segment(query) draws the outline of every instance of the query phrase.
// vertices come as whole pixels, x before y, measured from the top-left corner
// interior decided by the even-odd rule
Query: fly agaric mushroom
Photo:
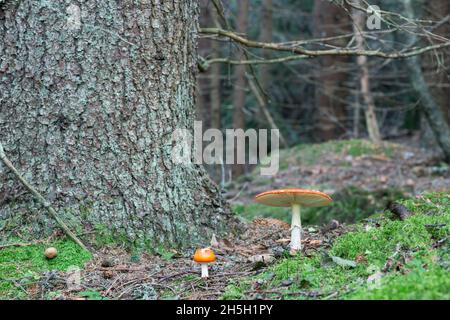
[[[312,207],[325,206],[331,203],[332,201],[331,197],[324,193],[318,191],[301,189],[284,189],[280,190],[273,190],[261,193],[255,196],[255,201],[266,205],[278,207],[292,207],[291,237],[291,250],[295,252],[301,249],[301,224],[300,207]]]
[[[196,250],[194,255],[193,260],[201,265],[201,277],[206,279],[209,275],[208,274],[208,263],[213,263],[216,259],[215,255],[212,249],[210,248],[201,248],[203,249],[198,249]]]

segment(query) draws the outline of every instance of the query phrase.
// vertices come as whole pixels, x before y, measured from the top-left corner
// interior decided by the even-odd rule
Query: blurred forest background
[[[440,108],[445,124],[449,124],[449,49],[431,50],[417,57],[408,59],[387,59],[375,57],[327,56],[277,62],[272,59],[283,59],[290,54],[273,50],[249,48],[225,37],[219,38],[204,33],[199,40],[199,55],[204,59],[203,70],[198,76],[197,105],[197,118],[203,121],[203,128],[279,128],[281,132],[280,147],[284,148],[304,143],[324,142],[334,139],[355,139],[366,138],[375,143],[386,140],[395,141],[442,152],[421,105],[430,103],[424,96],[432,96],[434,107]],[[368,14],[337,1],[309,0],[305,1],[275,0],[210,1],[202,0],[200,27],[231,29],[248,39],[296,46],[295,42],[317,49],[353,46],[388,52],[419,46],[423,47],[441,42],[450,35],[450,2],[446,0],[420,1],[371,1],[370,5],[378,5],[381,10],[413,17],[408,21],[393,14],[384,16],[380,30],[368,30],[366,23]],[[209,167],[210,176],[223,185],[250,171],[250,166],[235,165],[225,168]],[[237,61],[252,60],[247,64],[226,63],[231,60]],[[413,7],[411,13],[404,9],[407,2]],[[419,72],[413,72],[414,64],[421,67]],[[427,86],[419,84],[422,76]]]

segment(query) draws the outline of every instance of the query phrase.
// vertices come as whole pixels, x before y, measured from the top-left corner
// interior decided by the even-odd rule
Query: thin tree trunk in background
[[[281,143],[283,147],[288,148],[289,146],[286,140],[279,129],[269,111],[267,108],[266,102],[264,98],[262,96],[259,89],[258,90],[257,86],[253,80],[248,78],[247,81],[248,79],[249,86],[257,101],[262,110],[262,116],[266,119],[269,124],[270,128],[279,131],[279,136]]]
[[[197,78],[196,97],[196,105],[197,115],[196,119],[203,122],[203,130],[210,128],[212,123],[212,116],[211,85],[211,70],[200,73]],[[200,0],[200,17],[199,22],[200,26],[211,26],[213,21],[210,8],[209,0]],[[208,57],[212,52],[212,42],[207,39],[199,39],[198,46],[198,55],[202,57]]]
[[[370,86],[370,77],[367,56],[357,56],[357,63],[360,69],[360,82],[361,92],[364,103],[364,111],[367,129],[370,140],[376,144],[381,144],[381,137],[375,110],[375,105]],[[364,13],[359,10],[353,9],[352,11],[354,26],[353,24],[356,44],[359,50],[364,50],[364,39],[361,32],[364,30],[365,22],[365,18]]]
[[[437,103],[441,108],[444,116],[447,123],[450,123],[449,113],[450,109],[450,82],[447,74],[448,70],[447,66],[449,59],[449,50],[442,50],[438,52],[434,51],[425,53],[421,58],[423,74],[432,95]],[[423,7],[423,14],[425,19],[438,22],[450,14],[450,2],[446,0],[441,1],[437,0],[435,1],[430,1],[427,5]],[[421,117],[420,122],[420,142],[423,147],[439,147],[435,136],[430,126],[426,117]],[[432,30],[433,33],[447,38],[450,33],[450,26],[447,21],[446,23],[441,23],[439,27]]]
[[[360,99],[359,93],[357,94],[356,94],[354,107],[353,120],[353,136],[356,140],[357,139],[360,137],[360,121],[361,107],[359,99]]]
[[[272,15],[273,5],[272,0],[263,0],[261,8],[261,14],[262,18],[261,21],[261,29],[260,40],[263,42],[269,43],[273,42],[273,28]],[[270,65],[264,65],[264,64],[260,66],[260,76],[259,80],[261,87],[264,91],[268,90],[270,79]],[[262,50],[262,57],[268,60],[271,56],[270,50]]]
[[[234,108],[233,117],[233,129],[241,129],[245,130],[245,115],[244,110],[246,98],[246,87],[247,83],[246,78],[246,65],[239,65],[235,67],[235,79],[233,97],[233,104]],[[247,33],[248,26],[249,0],[242,0],[238,2],[239,7],[238,10],[236,31],[245,34]],[[234,164],[232,170],[234,179],[245,172],[245,164]],[[237,60],[242,60],[246,58],[243,52],[239,50]],[[245,152],[245,150],[238,150],[236,145],[235,155],[239,152]]]
[[[222,125],[221,124],[221,64],[215,63],[210,67],[211,87],[210,97],[211,105],[211,128],[221,129]],[[212,41],[212,51],[211,58],[216,58],[220,57],[220,41]],[[214,22],[217,27],[220,27],[219,18],[215,8],[212,6],[210,6],[210,13]]]
[[[444,153],[446,160],[450,162],[450,127],[446,120],[446,116],[441,108],[436,102],[430,91],[423,74],[421,66],[421,60],[419,56],[415,56],[405,60],[408,68],[412,84],[421,99],[420,104],[439,145]],[[411,0],[403,0],[405,11],[405,16],[412,19],[417,18],[412,5]],[[409,37],[408,41],[410,45],[414,44],[417,40],[417,36],[412,32],[408,33]]]
[[[441,108],[446,122],[450,124],[450,79],[448,75],[448,63],[450,59],[449,50],[442,50],[438,52],[428,52],[424,54],[422,59],[424,76],[427,83],[430,88],[431,95],[435,98],[436,102]],[[446,0],[437,0],[433,1],[429,1],[424,8],[425,19],[438,22],[450,15],[450,1]],[[446,23],[442,23],[438,28],[432,30],[433,33],[448,38],[450,35],[450,23],[447,21]]]
[[[344,68],[349,61],[349,57],[326,56],[319,58],[317,63],[319,70],[317,71],[315,95],[315,104],[317,123],[317,137],[322,141],[333,139],[342,135],[344,132],[343,128],[344,124],[343,120],[346,116],[345,101],[348,95],[348,91],[343,84],[348,79],[348,72],[339,70]],[[351,22],[345,10],[341,7],[325,0],[315,0],[314,9],[314,36],[318,38],[335,36],[340,34],[347,33],[351,30]],[[345,46],[340,40],[330,42],[330,44]]]
[[[273,42],[273,30],[272,15],[273,5],[272,0],[263,0],[261,5],[260,34],[260,41],[263,42],[269,43]],[[270,65],[262,64],[259,68],[259,75],[258,80],[260,88],[262,89],[264,94],[269,94],[268,91],[270,79]],[[264,106],[259,103],[258,106],[258,110],[256,115],[256,119],[258,122],[260,127],[266,127],[267,125],[271,125],[266,116],[265,115],[267,112],[267,106],[265,101]],[[270,50],[262,50],[261,58],[268,59],[272,56]],[[263,96],[262,99],[266,100]]]
[[[40,1],[22,0],[17,7],[0,9],[0,139],[10,159],[27,180],[47,199],[52,203],[63,219],[80,232],[93,229],[97,237],[114,237],[139,246],[189,246],[206,243],[213,233],[224,232],[234,220],[219,191],[200,166],[173,164],[172,159],[173,147],[172,132],[178,128],[186,128],[192,131],[195,112],[194,90],[195,85],[198,6],[195,1],[148,1],[139,6],[123,1],[83,1],[69,7],[62,1]],[[45,209],[33,200],[32,196],[23,192],[19,182],[0,166],[0,214],[2,236],[42,237],[51,233],[55,225],[51,219],[46,219]],[[78,24],[76,11],[82,13]],[[19,226],[5,221],[21,222]],[[68,12],[76,13],[68,20]]]

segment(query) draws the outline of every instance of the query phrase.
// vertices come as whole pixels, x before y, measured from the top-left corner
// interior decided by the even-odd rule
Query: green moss
[[[79,292],[78,295],[87,299],[88,300],[108,300],[108,299],[103,297],[100,292],[99,292],[95,290],[87,290],[85,291]]]
[[[121,233],[112,231],[111,229],[104,225],[100,224],[96,224],[94,227],[95,231],[95,239],[94,241],[96,245],[101,247],[104,246],[119,246],[124,247],[128,249],[133,249],[135,246],[130,241],[125,232]]]
[[[244,298],[244,297],[241,286],[238,286],[234,284],[229,284],[227,287],[227,289],[223,295],[222,298],[224,300],[235,300]]]
[[[335,240],[330,250],[317,252],[309,256],[300,256],[285,258],[261,274],[229,285],[223,297],[227,299],[232,298],[247,298],[256,284],[261,291],[268,290],[266,297],[270,298],[299,299],[332,297],[336,299],[450,299],[450,279],[448,269],[449,252],[448,241],[436,249],[433,245],[437,240],[448,239],[450,232],[450,198],[448,193],[425,194],[422,197],[401,201],[414,215],[404,221],[392,220],[387,212],[377,218],[376,224],[356,225],[353,232],[343,235]],[[390,259],[399,267],[392,267],[387,270],[375,285],[367,283],[368,277],[380,272]],[[334,262],[332,256],[356,262],[358,257],[363,259],[354,267],[344,267]]]
[[[82,267],[91,257],[90,253],[86,252],[73,242],[69,240],[59,240],[45,244],[34,245],[21,247],[11,247],[0,250],[0,297],[9,298],[20,297],[24,296],[25,292],[14,285],[14,282],[18,282],[25,286],[30,283],[35,282],[40,278],[40,273],[51,270],[59,270],[63,271],[72,266]],[[45,257],[43,253],[46,248],[51,246],[57,248],[58,254],[56,258],[50,260]]]
[[[378,300],[383,299],[406,299],[410,300],[413,299],[417,300],[430,299],[437,299],[446,300],[450,299],[450,278],[448,270],[441,268],[433,267],[428,270],[415,270],[403,276],[392,275],[382,279],[379,287],[375,287],[369,290],[362,288],[347,297],[349,299],[374,299]]]
[[[436,216],[430,216],[419,214],[404,221],[392,221],[384,220],[379,228],[373,228],[368,231],[361,231],[347,234],[338,239],[331,250],[332,255],[340,256],[349,259],[354,259],[359,255],[365,255],[370,263],[381,264],[385,262],[388,257],[395,249],[397,245],[401,246],[403,250],[427,250],[431,243],[432,235],[426,225],[441,223],[449,223],[450,215]],[[440,229],[440,233],[448,233],[448,225]]]

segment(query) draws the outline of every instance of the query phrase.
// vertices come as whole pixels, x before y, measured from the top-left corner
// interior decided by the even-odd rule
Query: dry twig
[[[50,214],[61,227],[66,234],[70,238],[81,247],[85,250],[89,251],[85,245],[81,241],[68,227],[59,217],[56,211],[51,205],[32,185],[28,183],[25,179],[18,171],[7,157],[4,151],[2,143],[0,141],[0,159],[13,173],[16,177],[35,197],[48,211]]]

